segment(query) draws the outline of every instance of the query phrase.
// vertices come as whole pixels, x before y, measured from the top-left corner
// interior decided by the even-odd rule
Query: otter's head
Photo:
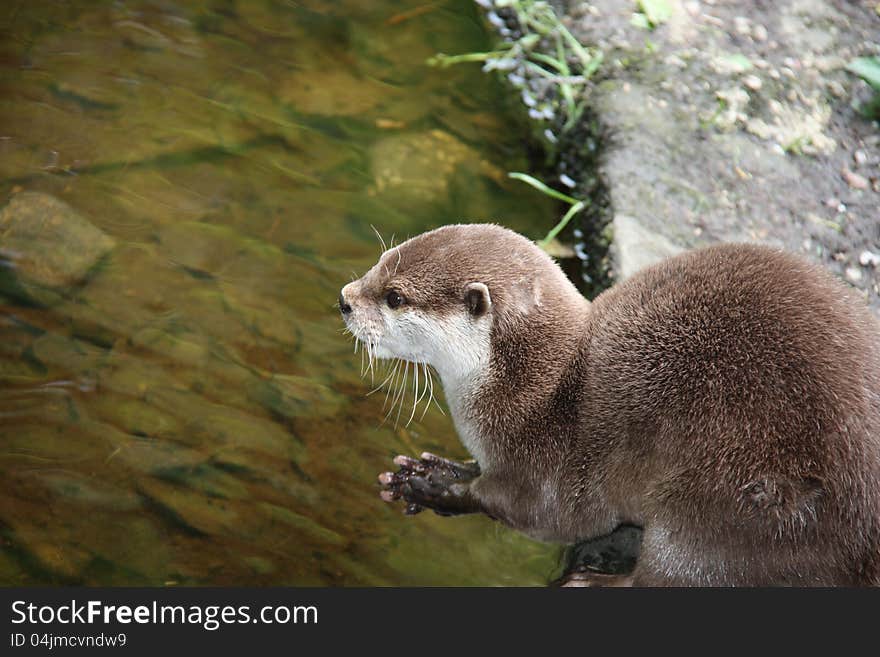
[[[547,297],[558,297],[560,287],[580,297],[552,260],[532,242],[510,230],[487,224],[446,226],[420,235],[384,252],[377,263],[361,278],[345,286],[340,294],[339,305],[348,329],[376,356],[432,365],[444,379],[468,376],[482,369],[490,360],[493,336],[501,326],[524,321],[542,305]]]

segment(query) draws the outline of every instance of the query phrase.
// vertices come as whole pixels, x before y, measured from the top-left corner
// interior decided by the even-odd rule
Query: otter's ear
[[[491,307],[492,303],[488,287],[484,284],[479,282],[470,283],[465,287],[464,300],[470,314],[476,317],[483,316]]]

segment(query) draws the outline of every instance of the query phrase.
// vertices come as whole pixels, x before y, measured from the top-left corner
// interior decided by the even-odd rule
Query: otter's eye
[[[386,300],[389,307],[393,309],[398,307],[403,304],[405,300],[401,295],[394,291],[390,291],[386,296]]]

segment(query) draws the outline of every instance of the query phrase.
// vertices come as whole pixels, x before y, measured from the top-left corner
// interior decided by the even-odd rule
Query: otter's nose
[[[339,301],[339,307],[342,314],[345,315],[351,313],[352,309],[350,305],[346,301],[343,293],[340,293],[338,303]]]

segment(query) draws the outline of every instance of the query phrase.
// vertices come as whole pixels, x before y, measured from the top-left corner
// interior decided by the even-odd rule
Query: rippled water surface
[[[522,134],[506,113],[503,91],[473,65],[434,70],[423,63],[436,52],[465,52],[490,46],[470,0],[429,3],[378,1],[53,2],[26,0],[0,6],[0,206],[0,435],[0,583],[391,585],[542,584],[553,574],[558,552],[482,518],[407,517],[378,499],[375,478],[394,454],[430,451],[465,457],[448,417],[433,408],[410,424],[383,422],[383,394],[372,395],[333,304],[342,285],[372,264],[381,250],[371,224],[388,239],[459,220],[499,221],[534,238],[543,235],[556,212],[529,188],[506,178],[506,171],[526,168]]]

